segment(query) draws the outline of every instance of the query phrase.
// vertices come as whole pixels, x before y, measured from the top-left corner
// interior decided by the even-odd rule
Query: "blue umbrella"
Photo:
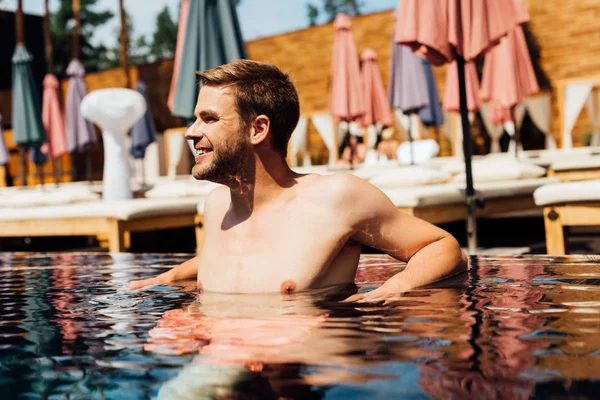
[[[199,88],[196,79],[195,72],[210,69],[235,60],[247,58],[247,53],[241,32],[236,12],[234,0],[196,0],[190,2],[186,27],[186,31],[174,99],[173,114],[187,119],[193,119]]]
[[[136,89],[145,99],[147,108],[144,117],[137,121],[131,129],[131,143],[130,154],[137,159],[143,159],[145,155],[146,147],[155,141],[156,137],[156,130],[154,124],[147,92],[147,86],[142,82],[138,81],[136,85]]]
[[[427,59],[421,58],[421,62],[423,67],[426,82],[429,102],[427,106],[422,108],[419,112],[419,116],[424,126],[431,127],[435,127],[443,125],[444,117],[438,93],[435,79],[431,65]]]
[[[32,148],[39,148],[42,143],[46,141],[46,136],[41,117],[41,102],[36,88],[31,69],[32,56],[22,43],[17,43],[12,59],[12,80],[13,94],[12,115],[14,140],[20,147],[21,169],[20,173],[21,177],[21,185],[26,186],[25,157],[25,149]]]
[[[397,44],[393,39],[396,34],[392,34],[392,64],[390,72],[390,88],[389,99],[391,107],[400,109],[406,115],[419,113],[423,108],[427,107],[429,100],[428,89],[425,74],[419,57],[415,55],[408,46]],[[410,129],[409,129],[410,152],[411,164],[414,164],[413,144],[412,146],[413,137]]]

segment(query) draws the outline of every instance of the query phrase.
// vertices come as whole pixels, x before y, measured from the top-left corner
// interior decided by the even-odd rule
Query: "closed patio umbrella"
[[[12,107],[13,135],[13,139],[20,148],[21,168],[21,185],[26,186],[27,182],[25,167],[26,169],[25,149],[38,148],[45,142],[46,138],[41,117],[40,101],[38,93],[34,82],[30,64],[33,58],[22,43],[17,43],[12,59],[13,66],[12,71],[13,102]]]
[[[492,122],[499,124],[510,122],[514,124],[514,108],[528,96],[538,92],[539,88],[527,46],[522,27],[517,26],[501,39],[499,44],[487,53],[485,57],[482,79],[481,96],[483,100],[490,102]],[[518,144],[518,130],[516,126],[514,139]]]
[[[419,111],[419,116],[424,126],[429,127],[437,127],[443,125],[444,121],[444,117],[435,78],[432,67],[429,61],[424,58],[419,58],[423,67],[427,86],[428,100],[428,105]]]
[[[189,0],[181,0],[180,7],[180,12],[178,26],[177,37],[172,77],[170,85],[167,103],[169,110],[173,111],[175,94],[183,50],[183,45],[185,41],[185,38],[187,23],[189,8]]]
[[[374,128],[374,125],[389,126],[393,124],[393,117],[387,99],[379,68],[377,64],[377,53],[372,49],[365,49],[361,55],[362,64],[361,69],[361,77],[362,81],[363,95],[366,105],[366,111],[361,121],[362,125],[368,129]],[[376,137],[369,137],[369,147],[375,148]]]
[[[438,127],[444,124],[444,117],[441,102],[439,96],[436,82],[432,67],[428,60],[424,58],[419,58],[423,67],[427,86],[428,100],[428,105],[422,108],[419,112],[419,117],[422,123],[426,127],[434,127],[436,140],[441,147],[442,143],[442,139],[440,135]]]
[[[196,0],[190,1],[189,6],[185,37],[177,78],[172,111],[173,115],[189,119],[193,118],[199,89],[196,79],[195,72],[210,69],[235,60],[247,58],[247,53],[239,25],[234,0]]]
[[[131,129],[130,134],[131,147],[130,152],[131,156],[140,161],[142,168],[142,184],[145,184],[144,159],[147,146],[156,141],[156,132],[147,92],[147,86],[142,82],[138,81],[136,84],[136,90],[144,97],[146,105],[146,111],[143,117],[136,122]]]
[[[334,27],[336,31],[333,48],[329,106],[331,115],[338,121],[351,121],[363,115],[366,111],[364,101],[362,95],[359,59],[351,29],[351,21],[349,16],[345,14],[338,14],[335,19],[334,23]]]
[[[395,33],[392,36],[392,62],[390,72],[390,91],[389,100],[392,107],[401,110],[403,114],[409,115],[418,113],[429,104],[429,100],[427,84],[424,71],[419,57],[414,54],[409,47],[397,43],[393,40]],[[408,131],[410,146],[410,163],[414,164],[413,140],[412,123]]]
[[[471,61],[498,43],[501,38],[518,25],[526,22],[529,18],[528,12],[521,0],[481,0],[477,1],[461,0],[399,0],[396,27],[396,42],[408,45],[414,51],[436,65],[440,65],[456,59],[457,67],[460,112],[463,132],[463,150],[465,159],[466,181],[467,235],[469,251],[473,254],[477,247],[473,206],[475,201],[471,165],[471,137],[468,119],[466,82],[465,77],[465,61]]]
[[[59,91],[59,83],[57,78],[52,74],[47,74],[44,79],[43,84],[44,88],[42,106],[42,120],[48,139],[48,146],[42,149],[55,160],[67,153],[65,125],[64,118],[60,103],[58,89]],[[55,172],[55,179],[56,183],[60,182],[60,167]]]
[[[364,115],[366,111],[365,103],[362,94],[361,80],[359,63],[359,59],[351,29],[351,21],[348,15],[341,13],[336,16],[334,21],[335,35],[333,47],[332,64],[330,87],[329,105],[330,113],[336,122],[344,121],[350,122]],[[354,149],[352,145],[350,147],[350,164],[352,167],[352,161],[354,153]],[[337,129],[334,129],[334,140],[337,142]],[[338,142],[334,144],[334,149],[338,148]]]
[[[156,130],[154,125],[152,113],[150,107],[150,103],[148,99],[147,88],[145,83],[138,81],[136,84],[136,91],[144,97],[146,104],[146,111],[143,117],[134,124],[130,131],[131,143],[130,154],[137,159],[143,159],[145,155],[146,147],[156,140]]]
[[[91,160],[89,152],[97,143],[97,137],[92,123],[84,118],[81,114],[80,107],[81,102],[87,93],[87,89],[83,77],[85,73],[85,69],[79,60],[75,59],[69,63],[66,73],[70,78],[68,83],[65,114],[66,124],[66,138],[67,150],[71,153],[77,152],[86,154],[88,182],[92,180],[91,171]]]

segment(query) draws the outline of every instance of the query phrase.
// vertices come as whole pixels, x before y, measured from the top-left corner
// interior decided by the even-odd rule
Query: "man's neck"
[[[293,186],[297,183],[297,174],[291,170],[282,156],[270,154],[266,157],[256,153],[253,159],[243,171],[240,177],[240,181],[228,186],[231,192],[232,208],[240,211],[251,212],[267,204],[280,197],[285,191]]]

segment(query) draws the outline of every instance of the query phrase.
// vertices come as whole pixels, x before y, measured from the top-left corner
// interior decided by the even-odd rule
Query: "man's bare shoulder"
[[[204,207],[204,214],[215,212],[219,209],[223,208],[227,209],[229,206],[231,198],[229,188],[225,186],[218,186],[210,192],[207,196],[205,200]]]
[[[339,206],[347,203],[349,204],[358,202],[362,202],[364,196],[374,192],[381,192],[377,188],[368,182],[349,173],[336,173],[329,175],[318,175],[314,174],[306,175],[301,178],[304,182],[300,186],[303,193],[307,195],[313,195],[318,196],[321,201],[331,201],[331,205]]]

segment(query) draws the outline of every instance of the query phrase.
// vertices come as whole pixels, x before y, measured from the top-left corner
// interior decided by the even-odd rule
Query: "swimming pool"
[[[426,289],[413,290],[391,305],[346,304],[330,293],[283,295],[199,295],[189,286],[161,286],[138,292],[128,290],[125,283],[136,277],[149,276],[186,259],[188,255],[0,253],[0,398],[49,399],[211,398],[304,399],[433,398],[499,398],[596,397],[600,386],[600,260],[583,256],[559,257],[474,257],[468,277]],[[402,265],[384,255],[363,256],[356,280],[359,290],[370,290],[398,271]]]

